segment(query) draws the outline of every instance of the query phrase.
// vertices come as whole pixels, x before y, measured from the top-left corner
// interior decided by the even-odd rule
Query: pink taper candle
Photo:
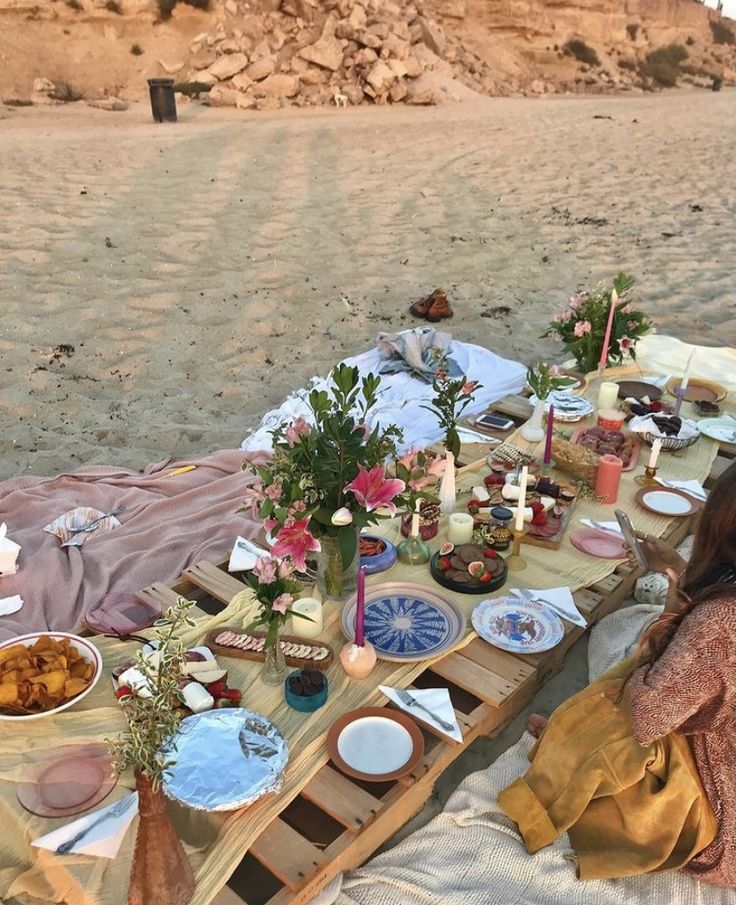
[[[547,417],[547,428],[544,451],[543,463],[548,466],[551,462],[551,458],[552,440],[554,420],[554,405],[550,403],[550,405]]]
[[[357,584],[357,596],[355,626],[355,644],[360,647],[364,647],[364,629],[365,607],[365,567],[361,566],[358,571]]]
[[[618,300],[618,295],[614,287],[611,294],[611,301],[608,318],[599,365],[601,369],[605,369],[607,364],[613,320]]]

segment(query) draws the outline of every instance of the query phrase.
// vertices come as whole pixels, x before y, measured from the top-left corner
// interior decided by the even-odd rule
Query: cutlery
[[[706,500],[707,498],[706,494],[702,493],[693,489],[679,487],[674,483],[658,477],[658,482],[667,488],[680,491],[692,496],[700,500]]]
[[[525,589],[517,589],[519,595],[525,600],[529,602],[536,602],[544,604],[548,606],[556,612],[557,612],[557,608],[554,603],[541,597],[535,595]]]
[[[70,839],[60,844],[56,849],[56,854],[64,854],[68,853],[93,829],[103,822],[110,818],[115,818],[121,816],[130,806],[134,799],[134,796],[126,796],[104,813],[100,815],[91,823],[86,827],[77,833]]]
[[[405,706],[419,708],[427,714],[442,727],[445,731],[450,732],[454,730],[454,726],[431,711],[418,701],[408,692],[404,689],[395,689],[396,694],[399,699]]]
[[[74,534],[87,532],[95,529],[103,521],[107,518],[117,515],[124,510],[125,507],[119,507],[97,518],[91,522],[85,525],[77,527],[74,527],[67,529],[70,533]]]
[[[611,534],[617,536],[621,536],[621,532],[606,526],[602,523],[593,519],[589,520],[593,527],[600,531]]]

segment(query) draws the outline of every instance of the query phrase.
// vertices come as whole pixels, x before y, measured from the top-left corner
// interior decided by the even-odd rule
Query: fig
[[[468,564],[468,571],[470,575],[474,578],[479,579],[485,572],[486,570],[484,562],[476,561]]]
[[[455,550],[454,544],[448,542],[443,544],[440,548],[439,552],[441,556],[448,556]]]

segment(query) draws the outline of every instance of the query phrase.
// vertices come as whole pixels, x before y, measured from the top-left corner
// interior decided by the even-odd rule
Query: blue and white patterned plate
[[[424,585],[398,582],[379,585],[367,590],[365,609],[365,637],[375,648],[377,656],[384,660],[405,662],[420,661],[438,656],[454,647],[465,635],[467,628],[465,615],[454,602]],[[342,611],[342,632],[350,640],[354,639],[356,596],[352,595]]]
[[[526,602],[512,596],[482,601],[473,611],[471,618],[473,627],[479,636],[494,646],[509,652],[533,654],[548,650],[556,646],[564,636],[564,627],[559,617],[550,609],[535,601]]]

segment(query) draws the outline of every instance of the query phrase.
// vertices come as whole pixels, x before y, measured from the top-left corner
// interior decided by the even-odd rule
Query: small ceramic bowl
[[[360,564],[365,567],[366,574],[373,574],[382,572],[387,570],[393,566],[397,559],[397,554],[396,547],[384,538],[369,534],[362,534],[361,539],[369,541],[379,542],[384,548],[380,552],[374,555],[360,557]]]
[[[597,426],[605,430],[616,431],[620,431],[622,427],[626,417],[624,412],[616,410],[600,410],[598,413]]]
[[[321,708],[326,702],[328,695],[328,679],[325,675],[314,670],[300,669],[291,673],[286,677],[284,685],[285,698],[288,705],[299,712],[311,713]],[[298,693],[293,687],[297,683],[311,683],[310,674],[316,674],[323,683],[322,689],[315,694],[307,695]]]

